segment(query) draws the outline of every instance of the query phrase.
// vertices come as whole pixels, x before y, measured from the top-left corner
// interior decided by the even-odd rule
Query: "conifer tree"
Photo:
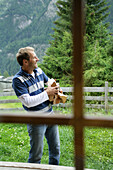
[[[103,23],[103,22],[109,14],[108,9],[109,9],[108,2],[107,4],[106,0],[86,0],[85,11],[86,9],[86,33],[87,41],[92,43],[93,41],[98,39],[100,43],[100,45],[105,45],[104,42],[105,38],[107,38],[108,34],[106,31],[107,27],[108,27],[108,23]]]
[[[104,19],[110,14],[107,11],[109,7],[107,5],[106,0],[87,0],[85,5],[86,15],[85,25],[86,25],[85,45],[85,56],[84,69],[85,81],[85,85],[97,85],[97,82],[93,82],[97,79],[95,78],[102,79],[102,83],[100,80],[99,85],[99,86],[102,85],[103,81],[105,78],[105,71],[106,65],[104,60],[107,56],[106,50],[105,46],[106,46],[108,40],[108,36],[107,29],[108,24],[104,23],[103,24]],[[64,82],[64,84],[71,84],[72,76],[71,77],[72,69],[72,50],[73,46],[72,39],[72,33],[71,28],[72,24],[71,20],[72,12],[72,1],[68,0],[62,1],[64,0],[58,0],[57,5],[59,18],[55,22],[55,27],[53,36],[52,34],[53,40],[51,42],[46,54],[47,54],[44,58],[42,66],[44,70],[49,76],[60,80]],[[92,68],[93,64],[94,66],[95,73],[93,75]],[[97,68],[101,66],[101,69]],[[88,53],[91,52],[91,55]],[[99,64],[96,63],[99,62]]]
[[[72,77],[72,37],[71,29],[72,21],[71,23],[72,9],[72,0],[62,1],[64,0],[58,0],[56,4],[58,9],[57,13],[59,17],[58,18],[54,23],[55,23],[54,34],[52,35],[53,39],[50,43],[51,45],[46,52],[47,56],[44,56],[43,63],[41,66],[44,70],[49,76],[54,78],[58,80],[57,81],[61,80],[62,81],[63,79],[64,84],[70,84]]]
[[[109,44],[109,34],[107,29],[109,24],[104,22],[105,18],[109,15],[108,11],[109,7],[106,0],[87,0],[86,9],[86,26],[85,45],[85,53],[84,72],[84,82],[85,86],[103,86],[108,74],[107,74],[106,70],[108,62],[107,47],[108,42]]]

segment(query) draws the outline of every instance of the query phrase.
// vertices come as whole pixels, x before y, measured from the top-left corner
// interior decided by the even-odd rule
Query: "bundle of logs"
[[[63,94],[63,92],[61,88],[59,86],[59,90],[58,94],[57,94],[54,96],[49,96],[49,101],[53,103],[54,104],[65,103],[67,99],[67,96]],[[58,85],[60,84],[56,83],[56,80],[52,79],[51,78],[48,82],[48,86],[54,87]]]

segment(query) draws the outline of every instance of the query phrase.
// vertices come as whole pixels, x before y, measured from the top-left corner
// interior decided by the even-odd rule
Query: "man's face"
[[[30,53],[29,51],[30,57],[28,61],[28,67],[33,70],[36,68],[37,68],[37,63],[39,60],[40,59],[36,56],[35,52],[30,51]]]

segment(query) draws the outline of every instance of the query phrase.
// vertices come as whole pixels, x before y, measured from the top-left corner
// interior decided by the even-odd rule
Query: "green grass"
[[[26,125],[22,124],[2,124],[1,122],[0,127],[0,161],[26,162],[27,162],[30,148],[29,141],[29,137],[27,131]],[[72,128],[70,127],[60,126],[59,129],[61,145],[61,155],[60,164],[63,165],[70,166],[74,166],[73,159],[74,155],[73,154],[73,137]],[[48,164],[48,148],[47,143],[45,137],[44,140],[44,150],[42,159],[42,163],[44,164]]]
[[[27,132],[26,127],[25,125],[15,124],[0,124],[0,161],[11,161],[22,162],[26,162],[29,148],[28,137],[28,136]]]
[[[113,168],[113,130],[111,129],[103,128],[105,129],[99,128],[86,128],[84,129],[85,139],[85,167],[87,168],[103,170],[112,170]],[[0,161],[27,162],[30,147],[29,142],[29,137],[27,131],[26,125],[22,124],[2,124],[1,122],[0,127]],[[59,126],[60,139],[61,147],[61,152],[60,165],[67,166],[74,166],[74,156],[73,151],[74,153],[73,136],[73,128],[68,126]],[[44,140],[44,150],[42,158],[42,164],[48,164],[48,148],[47,143],[45,138]]]
[[[103,128],[84,128],[84,132],[85,154],[85,168],[95,169],[102,170],[113,170],[113,129]],[[29,141],[29,137],[27,132],[27,128],[25,124],[7,124],[1,123],[0,126],[0,161],[24,162],[27,162],[30,148]],[[60,165],[67,166],[74,166],[74,148],[73,139],[74,137],[73,132],[73,128],[69,126],[59,126],[60,140],[61,146],[61,150]],[[99,116],[105,115],[106,114],[104,110],[105,109],[85,109],[84,113]],[[44,150],[42,158],[42,164],[48,164],[48,146],[45,138],[44,140]],[[72,108],[68,108],[66,109],[57,107],[53,107],[55,111],[60,112],[64,114],[72,113]],[[3,104],[3,108],[4,107],[15,107],[10,104]],[[109,111],[108,115],[112,115],[113,110],[109,110]],[[17,103],[16,107],[21,107],[21,103]]]
[[[86,158],[85,156],[86,163],[86,167],[89,168],[101,170],[113,170],[113,129],[103,128],[85,128],[84,132],[85,134],[85,150]]]
[[[22,104],[20,103],[6,103],[4,104],[0,104],[0,108],[18,108],[22,107]],[[16,96],[2,96],[1,95],[0,100],[3,100],[14,99],[18,99],[17,98]]]

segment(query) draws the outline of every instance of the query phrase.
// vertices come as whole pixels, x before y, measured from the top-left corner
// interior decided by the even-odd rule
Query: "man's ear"
[[[24,59],[23,60],[23,65],[26,65],[28,62],[28,60]]]

